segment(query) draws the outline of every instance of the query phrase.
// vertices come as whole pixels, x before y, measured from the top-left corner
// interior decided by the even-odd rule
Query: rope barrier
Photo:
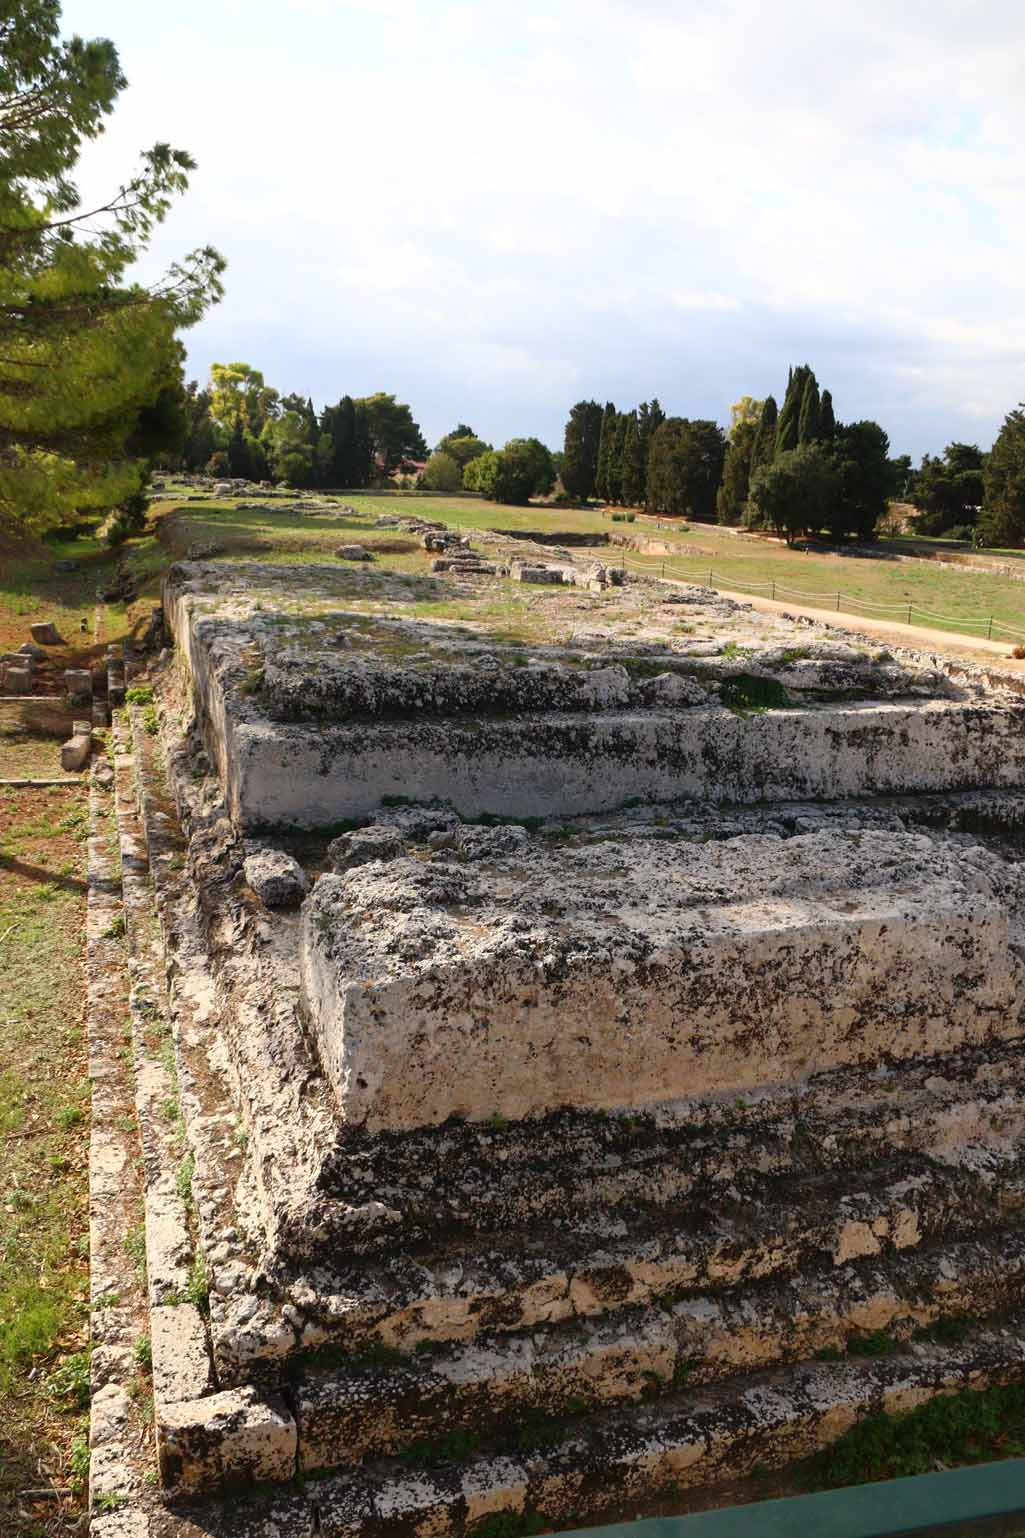
[[[1025,641],[1025,630],[1018,630],[991,616],[975,618],[937,614],[910,601],[896,604],[884,604],[862,599],[838,590],[824,592],[795,589],[778,582],[751,583],[742,578],[727,577],[709,568],[695,566],[692,572],[657,556],[647,558],[623,551],[621,557],[623,567],[631,566],[644,572],[659,571],[663,577],[668,576],[687,581],[700,580],[698,585],[753,592],[771,591],[773,598],[779,595],[804,599],[829,599],[838,613],[843,605],[849,610],[860,608],[895,614],[907,614],[907,618],[895,622],[914,626],[915,615],[966,633],[971,626],[984,627],[988,638],[992,637],[995,630],[1004,632],[1011,637]]]

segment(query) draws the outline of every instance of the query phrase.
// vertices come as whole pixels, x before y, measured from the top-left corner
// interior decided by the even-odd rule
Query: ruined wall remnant
[[[181,661],[157,688],[161,745],[137,721],[133,752],[114,755],[122,819],[142,818],[173,983],[167,994],[189,1161],[190,1219],[167,1223],[183,1169],[150,1170],[157,1327],[152,1331],[156,1430],[166,1497],[188,1496],[203,1531],[359,1538],[473,1538],[483,1517],[561,1528],[648,1512],[806,1454],[866,1413],[915,1405],[941,1391],[1017,1379],[1025,1365],[1025,1244],[1019,1232],[1025,1144],[1025,890],[1025,699],[1000,677],[754,612],[703,589],[610,579],[592,558],[474,534],[482,558],[460,559],[464,537],[424,525],[423,573],[389,573],[386,560],[289,567],[190,562],[168,574],[163,604]],[[223,1492],[248,1477],[276,1484],[264,1515],[236,1517]],[[129,828],[125,881],[143,886]],[[136,986],[131,1005],[149,1031],[153,1007]],[[206,1315],[190,1298],[206,1279]]]

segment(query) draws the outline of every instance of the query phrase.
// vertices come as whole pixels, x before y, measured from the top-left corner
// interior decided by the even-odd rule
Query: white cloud
[[[696,290],[678,290],[673,291],[671,296],[673,304],[680,310],[699,310],[717,312],[725,312],[738,311],[741,307],[738,299],[718,293]]]
[[[159,257],[211,239],[230,257],[228,301],[189,340],[197,368],[222,351],[253,358],[284,388],[363,388],[376,358],[378,386],[425,393],[413,403],[425,420],[457,398],[463,368],[497,439],[518,431],[531,399],[542,403],[546,436],[554,442],[571,399],[554,399],[557,388],[626,401],[659,393],[672,410],[725,417],[731,398],[780,388],[788,362],[810,359],[844,415],[877,414],[901,448],[932,449],[968,428],[984,437],[1025,390],[1025,101],[1021,89],[1025,10],[1016,0],[989,0],[984,17],[961,0],[862,0],[857,7],[818,7],[795,0],[561,0],[557,8],[534,0],[290,0],[285,26],[274,0],[250,0],[240,25],[231,0],[179,0],[171,18],[125,2],[65,0],[67,25],[114,34],[134,86],[88,161],[85,181],[100,187],[122,176],[136,149],[161,137],[190,147],[201,164],[193,188],[155,243]]]

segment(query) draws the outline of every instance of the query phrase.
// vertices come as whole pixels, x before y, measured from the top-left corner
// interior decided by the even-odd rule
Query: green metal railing
[[[1025,1458],[900,1479],[676,1517],[657,1518],[582,1530],[559,1538],[913,1538],[1018,1538],[1025,1533]]]

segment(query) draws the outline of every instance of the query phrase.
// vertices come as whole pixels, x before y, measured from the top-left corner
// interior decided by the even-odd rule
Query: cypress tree
[[[602,407],[594,400],[578,402],[571,410],[565,430],[563,460],[560,475],[564,489],[568,495],[586,500],[595,494],[602,415]]]
[[[638,506],[643,504],[645,490],[646,470],[644,447],[642,441],[638,411],[626,413],[626,429],[623,447],[621,493],[623,504],[629,506]],[[647,411],[646,404],[642,404],[640,411]]]
[[[819,411],[819,422],[818,435],[820,440],[826,443],[832,443],[835,437],[836,425],[831,392],[825,389],[822,393]]]
[[[764,465],[772,462],[775,456],[778,413],[777,401],[769,394],[764,403],[761,418],[753,443],[750,466],[750,476]]]
[[[617,427],[617,413],[614,403],[606,402],[601,425],[596,482],[596,491],[599,498],[606,501],[611,500],[610,470],[615,450],[615,438]]]
[[[802,399],[798,427],[798,444],[815,440],[819,437],[820,417],[820,405],[818,385],[814,373],[809,373]]]
[[[623,473],[626,435],[630,413],[620,413],[616,412],[608,470],[608,481],[611,500],[616,503],[623,502]]]
[[[806,364],[795,368],[791,367],[788,377],[788,386],[783,406],[780,411],[777,424],[775,457],[796,448],[798,441],[800,415],[804,393],[811,371]]]

